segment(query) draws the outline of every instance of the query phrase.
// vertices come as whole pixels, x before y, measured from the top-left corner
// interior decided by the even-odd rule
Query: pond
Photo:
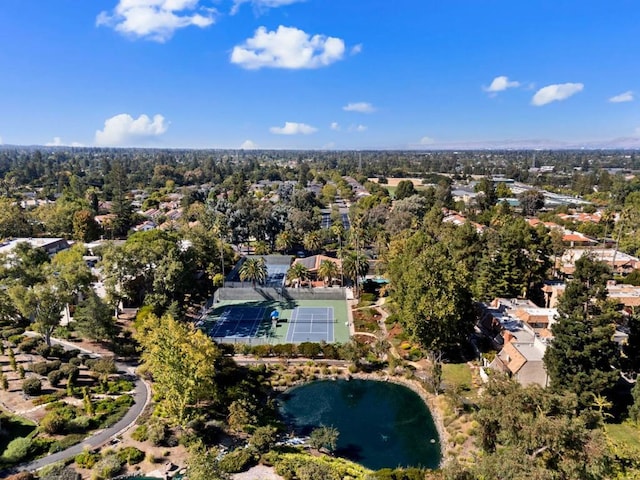
[[[347,458],[373,470],[403,466],[437,468],[441,459],[441,450],[437,430],[430,412],[420,396],[407,387],[393,383],[362,380],[317,381],[294,388],[284,393],[280,399],[280,412],[299,435],[307,435],[315,428],[322,426],[333,426],[339,431],[336,455]]]

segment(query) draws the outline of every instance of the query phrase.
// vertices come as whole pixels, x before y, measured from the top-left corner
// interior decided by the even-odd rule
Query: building
[[[70,246],[66,239],[62,238],[17,238],[5,241],[0,244],[0,253],[8,254],[12,252],[19,243],[27,243],[34,248],[42,248],[51,256],[61,251],[69,248]]]
[[[616,274],[627,275],[636,269],[640,269],[640,259],[612,248],[588,248],[583,249],[567,249],[560,260],[560,271],[570,275],[574,273],[575,269],[575,262],[586,254],[591,255],[594,260],[603,262],[609,265]]]

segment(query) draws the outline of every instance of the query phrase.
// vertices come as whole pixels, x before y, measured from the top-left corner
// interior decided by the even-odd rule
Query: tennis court
[[[348,308],[345,300],[263,300],[258,301],[234,300],[218,300],[209,310],[204,313],[196,325],[216,341],[222,343],[255,345],[311,342],[338,342],[343,343],[349,341]]]
[[[316,342],[324,341],[331,344],[334,340],[334,325],[336,321],[333,307],[298,307],[293,310],[290,319],[286,339],[287,343]]]
[[[213,337],[244,338],[249,337],[258,337],[269,328],[269,324],[264,322],[267,317],[267,307],[264,306],[258,307],[236,306],[227,308],[220,314],[215,323],[209,330],[209,334]]]

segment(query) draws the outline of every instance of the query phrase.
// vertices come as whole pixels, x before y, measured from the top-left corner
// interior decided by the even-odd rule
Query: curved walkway
[[[134,404],[124,416],[117,423],[110,427],[100,431],[85,439],[80,443],[59,452],[54,453],[29,463],[18,466],[16,470],[37,470],[49,465],[77,455],[82,452],[85,448],[93,449],[101,446],[127,430],[133,425],[148,403],[150,399],[150,390],[146,383],[139,377],[135,375],[135,387],[133,392]],[[80,348],[75,344],[61,340],[51,339],[52,343],[59,344],[68,349],[77,349],[87,354],[98,355],[97,353],[83,348]],[[126,364],[117,362],[115,367],[119,370],[134,375],[134,368]]]

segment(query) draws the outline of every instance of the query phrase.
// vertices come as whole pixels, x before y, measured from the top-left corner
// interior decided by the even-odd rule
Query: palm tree
[[[348,252],[344,257],[342,266],[343,274],[353,281],[355,288],[355,294],[358,295],[358,278],[364,276],[368,271],[369,266],[367,258],[365,255],[354,252]]]
[[[322,260],[318,268],[318,276],[325,280],[325,285],[331,285],[332,279],[340,276],[340,269],[337,263],[331,260]]]
[[[289,231],[282,231],[276,236],[275,245],[277,251],[284,253],[291,250],[293,246],[295,240],[293,234]]]
[[[254,253],[257,255],[268,255],[272,252],[271,251],[269,244],[265,241],[261,240],[255,243],[254,249]]]
[[[252,282],[252,285],[255,289],[256,283],[261,284],[265,282],[267,275],[267,269],[265,261],[263,257],[255,257],[251,258],[247,258],[241,267],[240,266],[239,274],[241,281],[248,280]]]
[[[289,270],[287,273],[287,279],[291,281],[292,280],[298,280],[297,287],[301,286],[302,281],[309,278],[309,269],[301,263],[295,263]]]
[[[303,243],[304,248],[309,251],[314,253],[319,251],[322,246],[322,238],[318,230],[309,232],[304,236]]]

